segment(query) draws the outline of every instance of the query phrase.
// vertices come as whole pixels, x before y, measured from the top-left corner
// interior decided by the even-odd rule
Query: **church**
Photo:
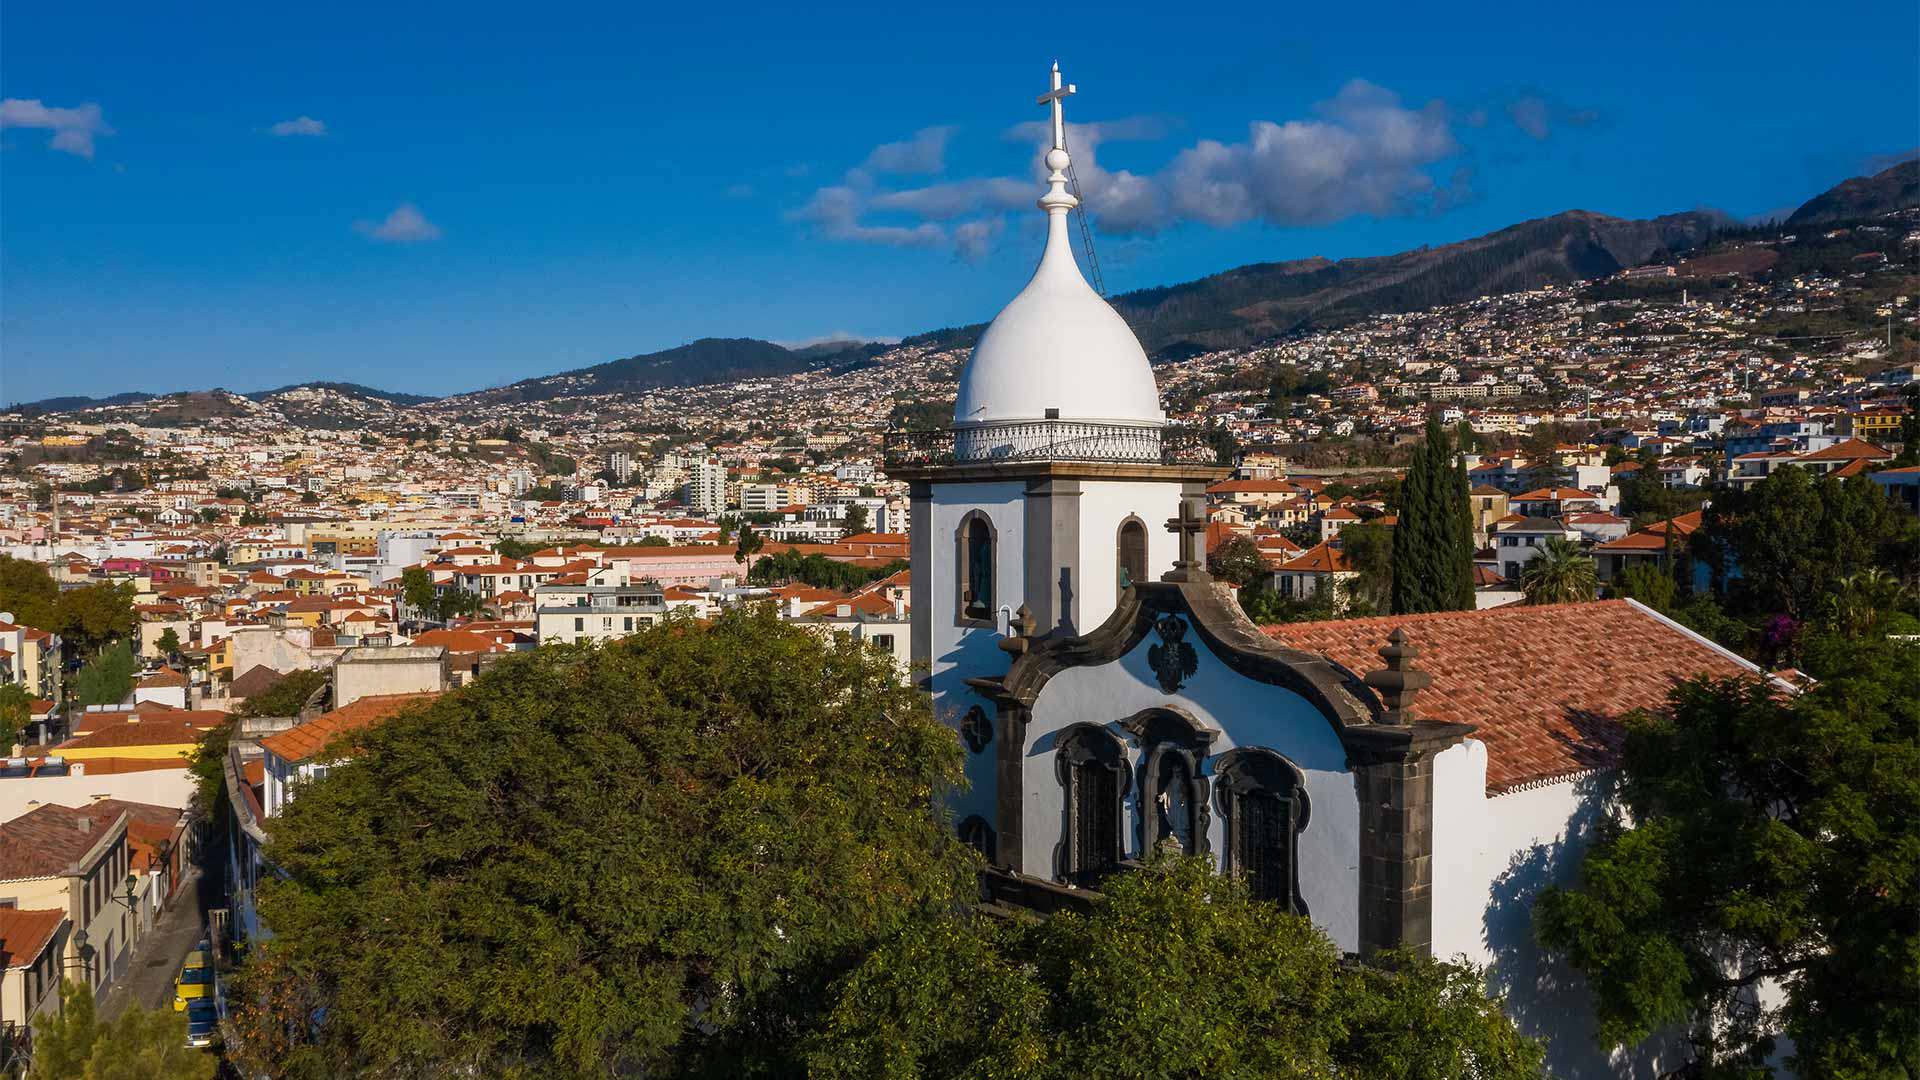
[[[990,864],[983,887],[997,899],[1042,910],[1064,908],[1161,845],[1211,857],[1222,872],[1243,875],[1256,895],[1310,918],[1343,950],[1361,955],[1398,947],[1480,963],[1524,1031],[1549,1038],[1549,1067],[1561,1077],[1658,1075],[1662,1046],[1607,1052],[1593,1042],[1591,1009],[1578,975],[1540,955],[1532,940],[1531,901],[1545,885],[1573,880],[1583,843],[1605,812],[1623,713],[1661,705],[1674,682],[1698,675],[1763,677],[1746,661],[1632,600],[1257,627],[1205,568],[1206,488],[1228,469],[1188,450],[1167,422],[1146,353],[1126,323],[1084,279],[1071,249],[1068,216],[1077,206],[1061,108],[1067,94],[1056,65],[1051,93],[1053,145],[1046,155],[1046,243],[1033,277],[982,334],[962,374],[950,429],[890,435],[886,472],[911,484],[912,655],[938,714],[964,741],[969,788],[953,797],[952,820]]]

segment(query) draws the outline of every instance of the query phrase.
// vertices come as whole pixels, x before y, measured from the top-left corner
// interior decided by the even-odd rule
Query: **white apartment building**
[[[644,629],[663,619],[667,611],[663,592],[650,584],[628,586],[544,585],[535,589],[536,630],[538,644],[596,642],[623,637]]]

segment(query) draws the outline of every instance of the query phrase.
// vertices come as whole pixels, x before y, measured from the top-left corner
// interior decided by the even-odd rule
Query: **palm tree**
[[[1594,560],[1583,554],[1575,544],[1562,538],[1553,538],[1524,566],[1521,581],[1526,603],[1532,605],[1592,601],[1595,597],[1598,585]]]
[[[1827,598],[1829,620],[1840,633],[1849,638],[1857,638],[1866,634],[1877,622],[1882,612],[1899,605],[1904,590],[1900,582],[1885,570],[1875,567],[1841,577]]]

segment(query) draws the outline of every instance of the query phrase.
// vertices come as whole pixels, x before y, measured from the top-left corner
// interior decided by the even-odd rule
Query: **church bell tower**
[[[1056,63],[1049,91],[1037,99],[1052,110],[1052,144],[1045,157],[1047,189],[1037,203],[1047,217],[1046,245],[1031,280],[982,333],[961,375],[952,426],[941,431],[891,433],[886,444],[886,474],[911,483],[912,655],[941,719],[958,729],[969,750],[969,788],[954,807],[956,822],[992,817],[997,780],[992,752],[994,707],[966,681],[1006,673],[1008,635],[1086,634],[1111,616],[1125,588],[1175,570],[1181,543],[1167,523],[1204,519],[1204,488],[1224,473],[1217,465],[1181,461],[1171,445],[1148,357],[1123,318],[1086,282],[1071,250],[1067,217],[1079,203],[1068,189],[1070,164],[1062,106],[1075,87],[1063,83]]]

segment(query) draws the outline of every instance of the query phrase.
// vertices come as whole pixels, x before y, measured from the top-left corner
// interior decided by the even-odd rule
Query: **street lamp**
[[[82,928],[75,931],[73,939],[78,957],[78,961],[63,961],[61,966],[63,971],[69,968],[80,967],[90,978],[92,962],[96,951],[88,942],[88,933]]]
[[[112,902],[124,905],[131,912],[138,914],[138,898],[136,892],[138,880],[136,875],[129,873],[124,882],[125,893],[124,897],[120,896],[110,895],[109,898]]]

